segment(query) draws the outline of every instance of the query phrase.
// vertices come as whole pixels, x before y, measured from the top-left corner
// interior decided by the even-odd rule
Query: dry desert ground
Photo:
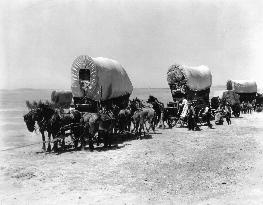
[[[148,137],[141,140],[125,140],[108,150],[98,149],[93,152],[87,150],[66,152],[59,154],[41,152],[41,144],[37,145],[1,152],[0,165],[0,204],[64,204],[192,204],[263,204],[263,113],[243,114],[241,118],[232,118],[232,125],[214,126],[214,130],[202,125],[201,131],[188,131],[187,128],[158,129],[156,134],[152,134]]]

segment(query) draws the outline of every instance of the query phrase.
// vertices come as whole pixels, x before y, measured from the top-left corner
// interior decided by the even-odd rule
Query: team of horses
[[[154,110],[153,101],[145,105],[140,99],[136,98],[128,102],[129,104],[126,109],[121,109],[114,105],[100,108],[98,112],[95,113],[91,112],[85,112],[83,113],[73,109],[66,113],[61,109],[48,102],[44,103],[43,102],[35,103],[34,106],[26,106],[29,108],[29,112],[24,116],[24,120],[29,131],[33,132],[38,129],[41,134],[43,146],[42,147],[43,151],[51,151],[58,152],[60,149],[65,150],[65,138],[69,135],[71,136],[75,149],[79,148],[84,149],[87,142],[91,151],[94,149],[94,142],[98,145],[103,142],[105,148],[111,146],[112,142],[112,136],[118,134],[131,133],[138,138],[142,139],[142,135],[146,135],[151,129],[155,132],[155,128],[159,122],[160,118],[160,114],[156,108]],[[53,148],[50,147],[53,142]],[[26,105],[30,104],[28,101]],[[47,142],[46,139],[46,133],[47,135]]]

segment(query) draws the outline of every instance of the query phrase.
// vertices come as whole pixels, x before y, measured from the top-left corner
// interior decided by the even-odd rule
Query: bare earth
[[[66,152],[59,155],[40,153],[41,144],[1,153],[0,163],[0,194],[1,204],[116,204],[263,204],[263,113],[253,113],[252,115],[246,114],[242,118],[232,119],[232,125],[214,126],[216,128],[211,130],[203,126],[201,131],[189,131],[185,128],[159,129],[157,133],[146,139],[125,141],[109,150],[83,151]]]

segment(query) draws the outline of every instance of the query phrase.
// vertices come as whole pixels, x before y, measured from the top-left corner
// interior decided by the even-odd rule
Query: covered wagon
[[[171,66],[170,66],[167,73],[167,79],[171,92],[174,101],[177,101],[184,97],[189,100],[195,100],[200,104],[208,104],[209,102],[209,98],[210,88],[212,84],[212,76],[211,72],[209,68],[203,65],[195,67],[186,66],[184,65],[175,64]]]
[[[122,108],[127,106],[129,98],[133,90],[132,84],[125,70],[120,63],[114,60],[106,58],[101,57],[93,58],[87,55],[83,55],[76,58],[72,64],[71,73],[71,87],[74,103],[76,105],[88,104],[94,109],[99,101],[102,104],[115,104]]]
[[[240,97],[240,102],[244,102],[243,101],[247,102],[247,101],[251,102],[256,98],[257,90],[257,85],[255,81],[239,80],[228,80],[227,83],[226,88],[227,86],[227,90],[231,90],[238,94]]]
[[[222,96],[222,100],[223,104],[227,103],[231,106],[233,113],[232,113],[235,117],[239,117],[240,115],[241,108],[240,105],[240,95],[235,92],[236,91],[231,90],[227,90],[223,92]]]

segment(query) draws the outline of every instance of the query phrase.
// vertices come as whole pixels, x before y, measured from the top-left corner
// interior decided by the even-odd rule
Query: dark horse
[[[148,103],[152,104],[153,108],[154,109],[156,113],[155,122],[154,121],[155,125],[156,126],[157,126],[161,119],[161,113],[164,112],[164,104],[161,102],[155,97],[150,95],[147,101]]]
[[[80,125],[81,114],[78,110],[74,110],[69,113],[61,113],[60,110],[55,110],[54,114],[52,115],[50,119],[47,123],[47,127],[46,130],[48,133],[49,143],[52,135],[54,143],[54,151],[56,152],[58,149],[58,142],[61,142],[62,146],[62,150],[63,148],[64,150],[65,142],[66,131],[70,131],[71,138],[73,139],[75,149],[77,149],[79,140],[81,140],[81,146],[84,146],[83,131],[84,131],[82,127]],[[47,150],[50,151],[50,148]],[[49,108],[47,109],[51,109],[53,108]],[[61,141],[62,138],[62,143]]]
[[[47,123],[51,118],[54,113],[55,113],[54,110],[49,110],[45,112],[43,112],[43,105],[39,105],[38,107],[31,110],[25,115],[24,116],[24,120],[29,131],[32,132],[36,130],[37,129],[35,126],[36,122],[38,124],[39,130],[42,136],[42,143],[43,141],[42,150],[45,151],[46,151],[45,138],[44,132],[47,131]]]
[[[42,144],[43,142],[42,150],[46,152],[45,137],[45,130],[48,134],[48,138],[49,138],[47,151],[51,151],[51,147],[50,143],[51,139],[51,135],[54,138],[58,137],[59,134],[61,134],[61,130],[62,126],[68,125],[68,124],[79,121],[81,116],[80,113],[74,112],[76,113],[73,113],[68,116],[61,116],[58,111],[51,106],[46,104],[45,104],[40,103],[36,108],[32,109],[25,115],[24,116],[24,120],[26,124],[29,131],[32,132],[36,129],[35,125],[37,122],[39,129],[39,130],[42,136]],[[56,143],[54,143],[54,144],[54,149],[58,148]],[[64,139],[63,142],[64,144]]]
[[[115,133],[120,132],[118,133],[123,133],[130,132],[131,123],[132,113],[129,105],[125,108],[124,109],[120,109],[118,106],[114,105],[112,107],[112,112],[114,116],[115,120],[116,118],[115,125],[115,129],[114,127]]]

